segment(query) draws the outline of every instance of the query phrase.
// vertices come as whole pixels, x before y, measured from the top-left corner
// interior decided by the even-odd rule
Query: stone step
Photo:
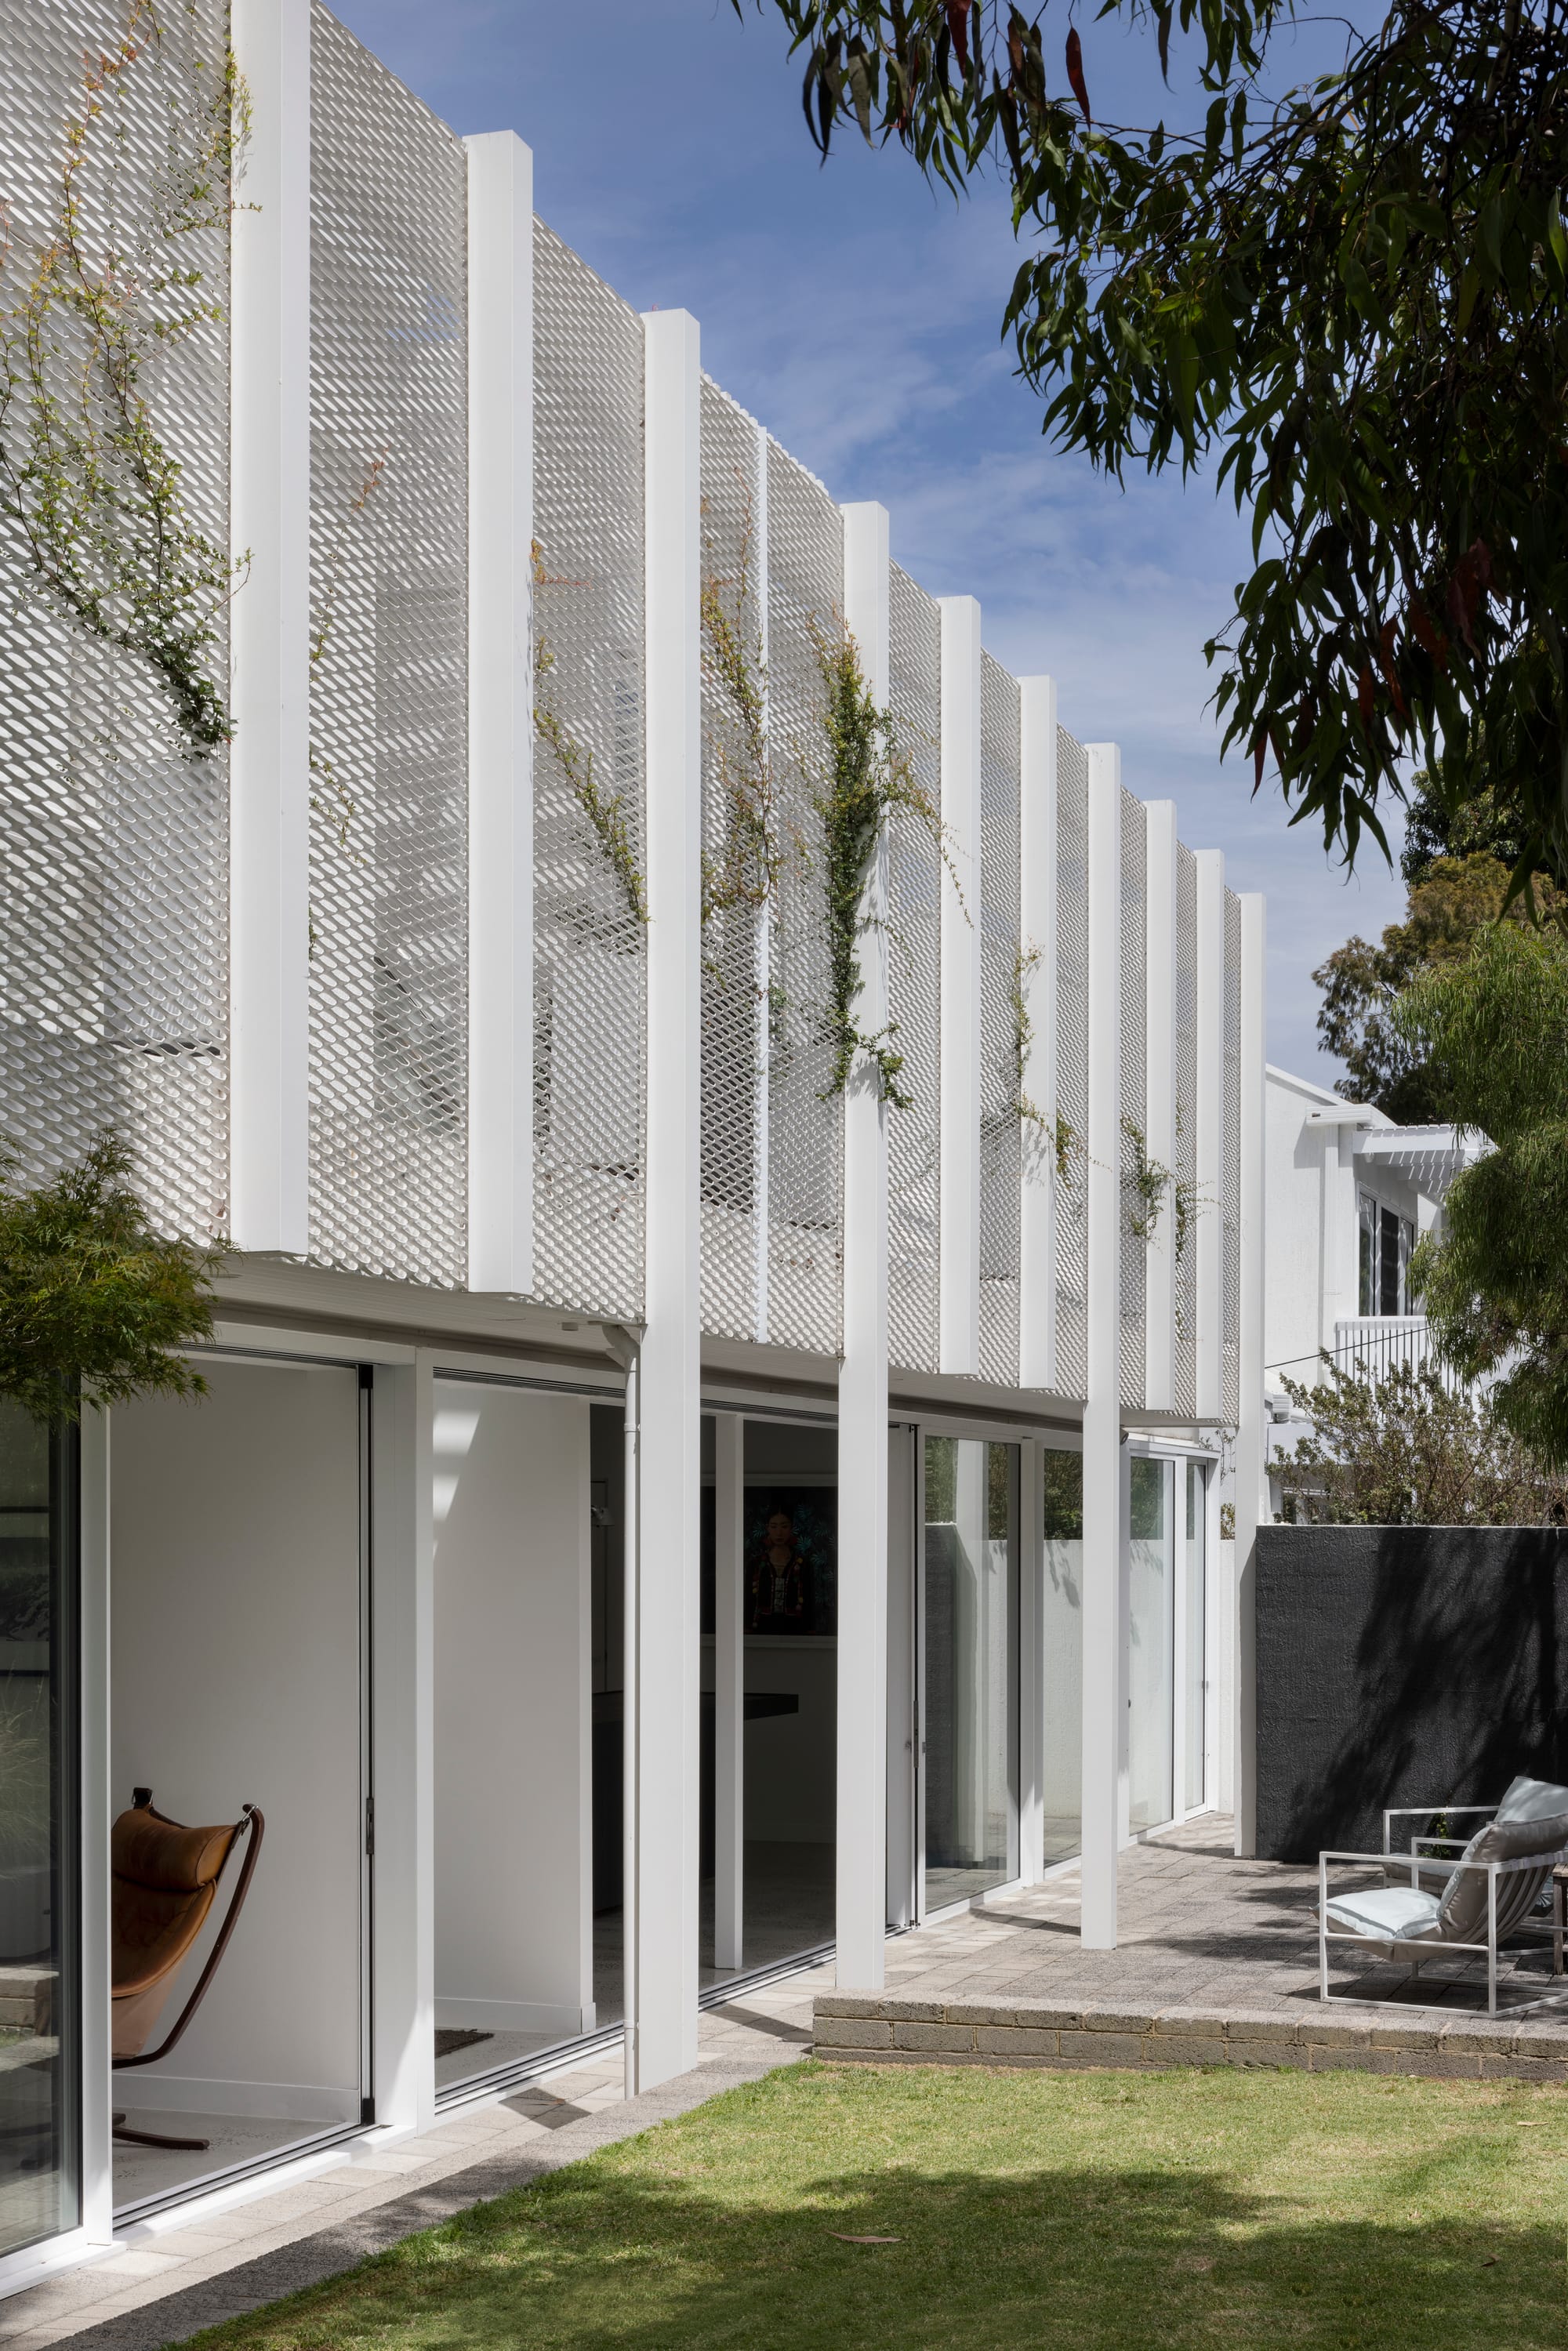
[[[1085,2008],[956,2000],[947,2001],[837,1992],[819,1995],[814,2002],[813,2054],[829,2062],[1146,2070],[1193,2064],[1357,2071],[1474,2079],[1568,2080],[1568,2018],[1548,2022],[1436,2010],[1357,2013],[1354,2003],[1299,2002],[1290,2011],[1170,2007],[1155,2010],[1111,2000]]]

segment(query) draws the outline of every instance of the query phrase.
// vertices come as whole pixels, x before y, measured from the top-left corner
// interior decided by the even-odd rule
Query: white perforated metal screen
[[[705,1330],[737,1339],[767,1338],[767,1303],[758,1288],[768,1270],[756,1207],[766,1180],[763,1138],[766,1023],[768,907],[756,900],[766,881],[747,840],[753,823],[766,820],[769,767],[758,755],[750,701],[766,709],[766,474],[758,426],[736,403],[706,378],[701,386],[703,590],[703,730],[704,922],[702,995],[702,1311]]]
[[[1146,1394],[1145,1325],[1147,1242],[1143,1231],[1153,1213],[1170,1214],[1168,1200],[1150,1201],[1134,1181],[1141,1142],[1146,1151],[1146,823],[1144,805],[1124,789],[1121,799],[1122,890],[1121,978],[1122,1169],[1121,1232],[1121,1383],[1124,1405],[1141,1408]]]
[[[1059,1171],[1056,1187],[1057,1388],[1065,1395],[1082,1398],[1085,1391],[1087,1325],[1086,1135],[1088,1072],[1087,761],[1083,748],[1065,728],[1059,728],[1057,774],[1057,1135]]]
[[[1020,712],[1019,685],[988,654],[983,654],[981,689],[981,869],[979,905],[981,999],[979,1261],[979,1367],[982,1376],[1008,1385],[1017,1384],[1019,1344],[1020,1165],[1019,1033],[1015,999],[1019,987]]]
[[[1175,1409],[1188,1416],[1196,1412],[1196,1259],[1197,1238],[1196,1158],[1197,1112],[1197,866],[1193,853],[1179,841],[1176,848],[1176,1175],[1180,1201],[1172,1200],[1172,1213],[1177,1215],[1176,1286]]]
[[[939,1366],[940,854],[928,829],[908,813],[894,813],[890,840],[888,970],[893,1044],[904,1059],[900,1081],[910,1106],[890,1112],[888,1123],[889,1251],[888,1285],[889,1350],[894,1364],[935,1373]],[[890,705],[896,746],[931,806],[940,807],[940,614],[938,606],[895,564],[890,573]]]
[[[638,908],[644,862],[643,326],[635,314],[540,222],[535,236],[536,643],[543,647],[537,697],[555,733],[536,741],[535,804],[536,1042],[535,1047],[535,1293],[545,1301],[622,1316],[640,1315],[643,1292],[646,928]]]
[[[826,779],[825,692],[812,634],[837,627],[842,609],[842,525],[840,512],[821,485],[770,441],[768,449],[769,713],[784,855],[770,961],[768,1330],[777,1343],[828,1353],[838,1349],[841,1323],[842,1151],[842,1102],[830,1094],[832,1058],[828,1029],[831,987],[823,892],[821,800]]]
[[[16,523],[0,522],[0,1127],[30,1179],[51,1174],[110,1126],[128,1142],[137,1183],[159,1228],[205,1238],[227,1221],[227,760],[223,749],[193,758],[167,690],[146,656],[114,647],[43,593]],[[221,225],[164,237],[154,225],[158,198],[178,186],[222,75],[226,12],[210,0],[164,7],[158,38],[143,38],[134,65],[104,85],[102,114],[88,131],[78,215],[89,272],[99,273],[110,250],[142,281],[177,266],[201,273],[189,301],[214,305],[221,317],[152,350],[185,296],[131,298],[130,313],[145,320],[148,363],[141,381],[154,434],[180,468],[179,495],[189,527],[222,550],[227,548],[227,243]],[[97,0],[0,0],[0,194],[6,212],[0,303],[14,313],[59,225],[67,123],[87,120],[89,68],[117,51],[128,29],[124,7]],[[47,381],[68,414],[88,348],[79,322],[60,311],[41,330]],[[204,669],[227,700],[227,628],[220,605]],[[5,421],[8,445],[25,457],[30,402],[23,392]]]
[[[319,4],[311,15],[311,570],[312,574],[310,970],[311,1256],[340,1267],[458,1287],[465,1280],[466,1177],[466,172],[462,143]]]
[[[1224,903],[1223,1061],[1221,1322],[1222,1409],[1225,1420],[1233,1425],[1239,1417],[1239,1395],[1240,1062],[1241,921],[1239,898],[1227,889]]]

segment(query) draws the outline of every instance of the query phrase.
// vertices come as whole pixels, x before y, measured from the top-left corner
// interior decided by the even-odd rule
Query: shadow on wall
[[[1313,1861],[1322,1847],[1379,1851],[1384,1808],[1498,1801],[1516,1772],[1563,1782],[1568,1776],[1568,1536],[1557,1529],[1280,1527],[1259,1530],[1256,1579],[1258,1855],[1273,1860]]]

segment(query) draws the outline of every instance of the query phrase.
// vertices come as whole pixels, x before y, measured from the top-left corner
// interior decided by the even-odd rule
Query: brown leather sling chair
[[[118,1816],[111,1832],[111,2063],[115,2072],[155,2064],[175,2047],[198,2008],[226,1950],[255,1870],[266,1825],[260,1810],[247,1802],[233,1825],[187,1828],[154,1810],[150,1789],[136,1788],[131,1809]],[[248,1830],[248,1844],[225,1917],[194,1986],[169,2032],[155,2049],[145,2046],[172,1989],[174,1974],[194,1944],[214,1904],[219,1879],[239,1837]],[[114,2114],[114,2137],[119,2141],[179,2150],[204,2151],[212,2143],[207,2139],[171,2137],[127,2128],[123,2113]]]

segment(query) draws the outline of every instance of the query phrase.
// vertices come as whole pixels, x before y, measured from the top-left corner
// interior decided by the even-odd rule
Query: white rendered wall
[[[443,2025],[565,2036],[592,2030],[590,1405],[586,1399],[473,1383],[435,1381],[434,1426],[435,2022]]]
[[[165,2065],[126,2077],[122,2104],[331,2121],[358,2120],[361,2096],[360,1404],[353,1368],[217,1362],[204,1367],[211,1393],[197,1405],[154,1397],[114,1411],[111,1517],[111,1790],[116,1813],[129,1805],[133,1784],[151,1786],[157,1809],[193,1826],[236,1820],[246,1800],[262,1807],[267,1829],[255,1878],[231,1946],[190,2029]],[[181,1984],[188,1989],[222,1915],[226,1885]]]
[[[1354,1190],[1349,1200],[1349,1233],[1341,1233],[1344,1213],[1339,1186],[1341,1127],[1307,1123],[1312,1109],[1343,1110],[1343,1102],[1322,1088],[1271,1068],[1267,1076],[1265,1109],[1265,1184],[1269,1208],[1264,1350],[1266,1365],[1285,1364],[1295,1377],[1312,1380],[1316,1350],[1332,1341],[1334,1303],[1343,1284],[1339,1260],[1348,1259],[1348,1278],[1354,1279],[1355,1238]]]

